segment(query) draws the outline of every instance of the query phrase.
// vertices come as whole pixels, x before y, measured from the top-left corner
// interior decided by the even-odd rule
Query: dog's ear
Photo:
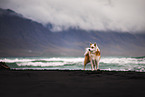
[[[96,42],[95,41],[94,46],[96,46]]]
[[[91,41],[90,43],[90,47],[92,45]]]

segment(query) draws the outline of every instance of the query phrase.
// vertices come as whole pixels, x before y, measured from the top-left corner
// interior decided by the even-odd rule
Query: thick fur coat
[[[90,62],[91,62],[91,67],[92,71],[95,70],[98,70],[99,68],[99,63],[101,56],[100,50],[96,43],[94,44],[90,43],[90,48],[86,48],[86,51],[84,55],[85,55],[84,64],[84,69],[85,71],[86,64]],[[97,66],[97,69],[96,68]]]

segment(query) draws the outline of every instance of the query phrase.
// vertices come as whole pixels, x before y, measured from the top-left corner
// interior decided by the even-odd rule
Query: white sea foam
[[[71,62],[75,63],[78,62],[82,62],[83,58],[51,58],[47,59],[43,59],[41,60],[52,61],[58,61]]]
[[[8,63],[21,62],[28,62],[40,60],[41,61],[52,61],[57,62],[58,61],[71,62],[75,63],[78,62],[82,62],[83,58],[58,58],[52,57],[54,58],[23,58],[25,59],[21,58],[6,58],[0,59],[0,61]]]
[[[65,62],[48,62],[50,63],[46,62],[48,63],[38,62],[27,62],[25,63],[17,63],[18,66],[39,66],[43,67],[50,66],[62,66],[67,63]]]
[[[8,63],[21,62],[30,62],[36,60],[34,59],[27,59],[15,58],[3,58],[5,59],[0,59],[0,61]]]
[[[100,62],[107,63],[122,64],[130,64],[128,63],[135,64],[145,64],[145,59],[143,57],[143,59],[129,58],[102,58],[100,61]]]

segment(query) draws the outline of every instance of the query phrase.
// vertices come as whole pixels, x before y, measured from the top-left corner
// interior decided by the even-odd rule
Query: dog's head
[[[91,51],[96,50],[97,44],[95,42],[94,44],[90,43],[90,49],[89,50]]]

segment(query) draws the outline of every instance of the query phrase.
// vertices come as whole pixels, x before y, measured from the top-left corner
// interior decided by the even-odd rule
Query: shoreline
[[[0,97],[8,97],[12,95],[16,97],[24,97],[28,96],[33,97],[47,97],[45,96],[54,97],[58,97],[56,96],[65,97],[71,97],[78,96],[83,97],[81,96],[88,97],[92,96],[105,97],[144,97],[145,85],[145,72],[121,71],[102,71],[104,70],[97,71],[85,70],[87,71],[81,70],[1,70],[0,73],[0,85],[1,89],[0,93]]]
[[[136,70],[126,70],[122,69],[118,70],[112,69],[101,69],[92,71],[91,69],[85,69],[87,70],[79,69],[59,69],[55,68],[57,69],[53,68],[11,68],[8,70],[15,71],[89,71],[96,72],[100,71],[104,71],[108,72],[106,71],[111,72],[140,72],[145,73],[145,72],[138,70],[134,71]]]

